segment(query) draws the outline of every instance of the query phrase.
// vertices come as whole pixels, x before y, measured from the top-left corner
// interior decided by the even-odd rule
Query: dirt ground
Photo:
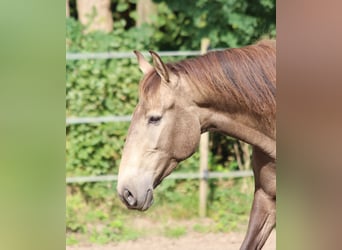
[[[215,250],[232,250],[239,249],[244,237],[244,233],[206,233],[190,232],[185,235],[178,238],[170,238],[159,236],[155,236],[140,238],[136,240],[109,244],[107,245],[88,245],[68,246],[66,250],[141,250],[145,249],[154,250]],[[276,250],[276,232],[274,230],[262,250]]]

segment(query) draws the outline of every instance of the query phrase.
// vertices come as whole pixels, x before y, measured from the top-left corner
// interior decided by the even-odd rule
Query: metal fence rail
[[[136,57],[133,52],[99,52],[97,53],[67,53],[66,56],[66,60],[76,60],[95,59],[117,59],[130,58],[134,58]],[[201,51],[159,51],[161,52],[157,52],[161,57],[170,56],[194,56],[201,55]],[[144,56],[148,57],[152,56],[147,52],[141,52]]]
[[[168,179],[208,179],[227,178],[231,178],[246,177],[253,176],[253,172],[251,170],[247,170],[245,171],[223,172],[209,172],[206,174],[202,175],[199,173],[173,173],[167,177],[165,178]],[[117,181],[117,175],[106,175],[104,176],[95,176],[73,177],[67,177],[66,179],[66,183],[74,183],[95,182],[104,182]]]
[[[110,122],[127,122],[131,121],[132,116],[130,115],[126,115],[128,116],[110,116],[92,117],[70,117],[66,118],[66,125],[81,124],[95,123]]]

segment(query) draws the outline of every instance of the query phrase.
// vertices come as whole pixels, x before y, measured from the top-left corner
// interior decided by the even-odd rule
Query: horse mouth
[[[139,210],[144,211],[146,211],[153,203],[153,193],[152,189],[149,189],[147,192],[145,201],[143,205]]]

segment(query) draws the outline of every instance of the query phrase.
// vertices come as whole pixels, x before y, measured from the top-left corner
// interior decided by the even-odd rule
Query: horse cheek
[[[199,143],[200,139],[200,125],[198,121],[192,117],[187,117],[189,118],[183,119],[176,123],[175,132],[173,137],[174,139],[173,143],[174,147],[173,153],[175,158],[179,161],[184,160],[192,155],[195,151]]]

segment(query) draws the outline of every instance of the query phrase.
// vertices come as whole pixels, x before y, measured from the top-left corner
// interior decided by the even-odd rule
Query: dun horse
[[[200,134],[206,131],[217,131],[244,141],[253,146],[253,169],[255,181],[255,191],[247,234],[240,249],[261,249],[275,225],[276,217],[276,128],[275,124],[276,112],[276,103],[275,99],[276,91],[276,41],[262,41],[257,44],[240,48],[210,52],[203,56],[174,63],[165,64],[155,52],[150,51],[153,61],[153,65],[149,64],[139,52],[135,51],[140,68],[144,74],[139,86],[139,102],[134,112],[124,149],[120,166],[117,189],[119,195],[124,204],[130,209],[147,210],[153,202],[153,190],[164,178],[170,174],[179,162],[191,156],[200,142]]]

